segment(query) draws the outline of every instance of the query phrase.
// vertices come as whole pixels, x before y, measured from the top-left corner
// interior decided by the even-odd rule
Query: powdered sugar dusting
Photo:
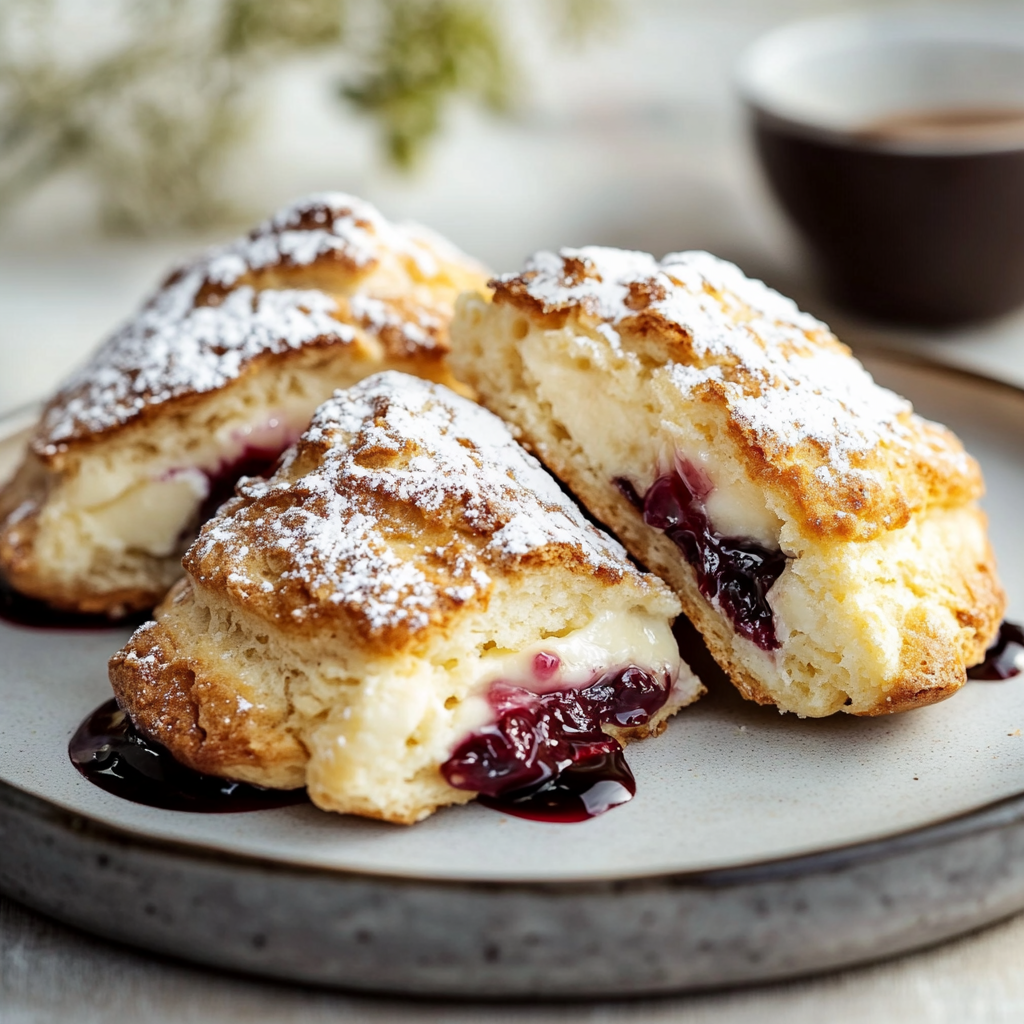
[[[237,287],[217,306],[192,306],[203,280],[203,273],[199,270],[186,274],[158,294],[142,312],[104,345],[91,362],[67,383],[58,400],[47,408],[36,443],[49,453],[82,430],[97,432],[127,421],[145,407],[162,403],[181,395],[214,391],[238,376],[245,365],[258,355],[300,348],[317,339],[336,344],[349,343],[355,336],[353,329],[330,316],[336,303],[324,293],[311,290],[272,290],[257,292],[250,286]]]
[[[127,423],[144,409],[184,394],[214,391],[237,377],[246,364],[262,352],[278,353],[314,342],[346,344],[356,336],[352,328],[338,321],[343,312],[331,297],[316,289],[264,289],[257,291],[243,277],[273,267],[302,268],[324,258],[341,263],[349,273],[366,274],[386,258],[404,261],[409,273],[427,279],[440,272],[439,256],[475,266],[449,243],[439,248],[436,237],[416,225],[391,224],[371,204],[342,193],[321,193],[287,207],[239,240],[210,250],[192,264],[179,270],[130,322],[107,341],[48,406],[34,444],[40,454],[52,454],[75,437],[93,434]],[[356,294],[350,300],[357,325],[397,342],[397,351],[410,354],[435,349],[441,344],[444,325],[436,314],[411,302],[401,308]]]
[[[399,340],[399,349],[411,354],[418,351],[426,351],[437,348],[441,343],[441,332],[444,325],[440,317],[421,307],[398,315],[392,306],[378,299],[363,295],[353,295],[350,300],[352,315],[368,330],[382,337],[392,336]]]
[[[281,210],[253,230],[250,235],[208,255],[208,273],[211,281],[229,288],[249,270],[260,270],[283,263],[292,266],[308,265],[325,255],[340,256],[356,267],[367,269],[380,259],[382,250],[409,256],[426,278],[438,273],[438,263],[428,243],[426,230],[416,225],[391,223],[371,204],[345,193],[326,192],[311,195]]]
[[[614,349],[622,349],[618,328],[639,315],[658,317],[687,333],[686,355],[669,365],[670,378],[683,395],[690,397],[711,385],[725,395],[732,418],[765,452],[790,452],[809,441],[817,442],[828,464],[817,476],[823,482],[871,475],[856,465],[858,455],[874,450],[880,443],[899,444],[912,442],[906,423],[912,407],[905,399],[875,384],[866,370],[837,344],[824,324],[798,309],[795,303],[761,283],[746,277],[736,266],[703,252],[672,253],[660,261],[645,253],[597,247],[537,253],[521,275],[508,275],[500,281],[517,284],[547,312],[575,308],[600,321],[595,327]]]
[[[299,444],[288,452],[273,479],[245,481],[239,492],[248,502],[211,520],[185,560],[190,572],[201,577],[206,568],[244,578],[235,592],[247,597],[263,593],[261,584],[271,577],[277,588],[301,595],[288,612],[299,621],[331,606],[340,606],[375,630],[399,626],[418,631],[447,608],[467,603],[490,588],[494,574],[510,571],[523,559],[548,549],[565,548],[589,570],[642,579],[618,544],[589,524],[542,467],[514,441],[506,425],[491,413],[440,386],[392,371],[371,377],[320,406]]]

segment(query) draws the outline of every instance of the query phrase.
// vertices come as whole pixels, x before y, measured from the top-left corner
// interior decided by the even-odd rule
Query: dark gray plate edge
[[[76,834],[88,835],[118,846],[159,851],[178,858],[314,877],[436,888],[484,891],[517,890],[552,894],[615,891],[653,886],[688,887],[718,889],[839,871],[954,842],[976,835],[1024,825],[1024,794],[1014,795],[920,827],[874,839],[799,854],[722,868],[674,872],[658,871],[643,874],[573,879],[477,878],[451,878],[309,864],[150,835],[125,827],[117,826],[66,807],[0,779],[0,806],[19,806]]]
[[[1024,387],[1008,380],[992,376],[983,371],[963,366],[959,361],[937,358],[920,352],[868,342],[859,342],[848,346],[857,359],[875,360],[928,370],[943,375],[966,380],[975,385],[999,391],[1009,396],[1024,400]]]
[[[376,876],[271,861],[156,840],[103,824],[0,782],[0,889],[16,900],[72,926],[164,955],[256,976],[371,992],[432,997],[586,999],[696,991],[776,981],[874,962],[960,936],[1024,910],[1024,797],[1013,798],[947,822],[892,839],[746,868],[624,879],[557,882],[442,880]]]

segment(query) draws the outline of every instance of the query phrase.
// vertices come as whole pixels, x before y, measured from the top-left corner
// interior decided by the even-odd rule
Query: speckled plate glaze
[[[942,940],[1024,909],[1024,681],[971,684],[945,704],[890,718],[804,721],[744,702],[717,678],[708,697],[676,718],[662,737],[629,749],[639,791],[631,804],[573,826],[530,822],[475,806],[446,810],[412,829],[329,815],[308,805],[221,816],[164,811],[122,801],[81,779],[68,760],[66,742],[81,718],[110,695],[104,666],[126,632],[50,632],[0,625],[0,890],[89,931],[165,953],[269,976],[381,991],[476,996],[600,996],[691,989],[780,978],[873,959]],[[950,424],[982,463],[988,483],[987,510],[1013,617],[1024,617],[1024,392],[975,377],[881,355],[865,361],[880,382],[909,396],[923,414]],[[12,422],[0,444],[0,475],[19,457],[21,423]]]

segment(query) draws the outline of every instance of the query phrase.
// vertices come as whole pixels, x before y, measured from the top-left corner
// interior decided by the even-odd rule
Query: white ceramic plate
[[[0,624],[0,781],[48,813],[71,812],[109,836],[116,834],[158,851],[171,841],[185,857],[209,858],[226,853],[271,871],[312,869],[348,879],[371,877],[387,891],[387,878],[430,885],[440,880],[484,893],[488,884],[603,885],[714,872],[811,856],[830,851],[882,840],[985,808],[994,802],[1024,793],[1024,682],[971,683],[954,698],[937,706],[889,718],[802,720],[742,701],[730,688],[718,685],[705,699],[676,717],[663,737],[631,747],[627,756],[638,783],[634,801],[588,823],[561,825],[520,820],[475,805],[442,811],[411,829],[323,813],[308,805],[249,813],[210,815],[166,811],[126,802],[91,785],[72,768],[65,749],[81,719],[110,696],[105,663],[127,632],[49,632]],[[986,505],[1012,618],[1024,616],[1024,394],[1008,387],[930,367],[877,358],[867,362],[879,381],[910,397],[920,412],[951,425],[982,464],[988,484]],[[261,968],[224,956],[232,966],[329,981],[422,991],[477,991],[478,982],[365,980],[344,973],[327,976],[274,965]],[[43,893],[49,882],[4,875],[0,865],[0,886],[61,915]],[[826,965],[812,956],[778,967],[708,977],[709,982],[784,974]],[[648,990],[700,983],[669,968],[656,980],[606,986],[609,991]],[[18,455],[21,437],[0,441],[0,473]],[[576,991],[579,983],[540,981],[535,970],[531,984],[553,991]],[[902,942],[916,944],[951,933],[948,924]],[[142,942],[190,956],[190,948],[142,937]],[[524,981],[497,981],[487,991],[521,991]],[[871,937],[854,953],[840,955],[840,962],[871,954]],[[1016,907],[1005,901],[985,912],[987,921]],[[123,937],[134,932],[105,925],[96,929]]]

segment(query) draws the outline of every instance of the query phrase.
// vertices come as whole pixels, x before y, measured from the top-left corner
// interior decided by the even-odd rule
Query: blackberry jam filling
[[[645,524],[664,531],[682,552],[688,563],[695,569],[700,592],[729,617],[738,633],[767,651],[779,649],[772,610],[767,600],[768,592],[785,567],[787,557],[780,551],[772,551],[749,539],[722,536],[712,529],[703,501],[712,490],[702,472],[681,461],[676,470],[658,477],[642,498],[628,480],[619,477],[615,482],[621,492],[643,515]]]
[[[496,720],[471,735],[459,746],[440,770],[454,788],[478,791],[484,804],[516,815],[544,820],[576,821],[591,817],[632,798],[636,787],[617,740],[603,732],[601,725],[644,726],[667,701],[671,682],[630,665],[604,674],[586,687],[539,693],[504,682],[493,683],[488,695]]]
[[[977,680],[996,681],[1012,678],[1020,674],[1024,665],[1024,629],[1016,623],[1003,621],[995,642],[987,651],[985,659],[982,663],[966,670],[968,678]]]
[[[199,515],[200,524],[204,523],[214,516],[221,505],[234,495],[235,487],[239,479],[244,476],[269,476],[284,449],[275,447],[250,446],[245,448],[235,459],[223,464],[215,471],[206,473],[209,484],[209,491],[200,508]]]

